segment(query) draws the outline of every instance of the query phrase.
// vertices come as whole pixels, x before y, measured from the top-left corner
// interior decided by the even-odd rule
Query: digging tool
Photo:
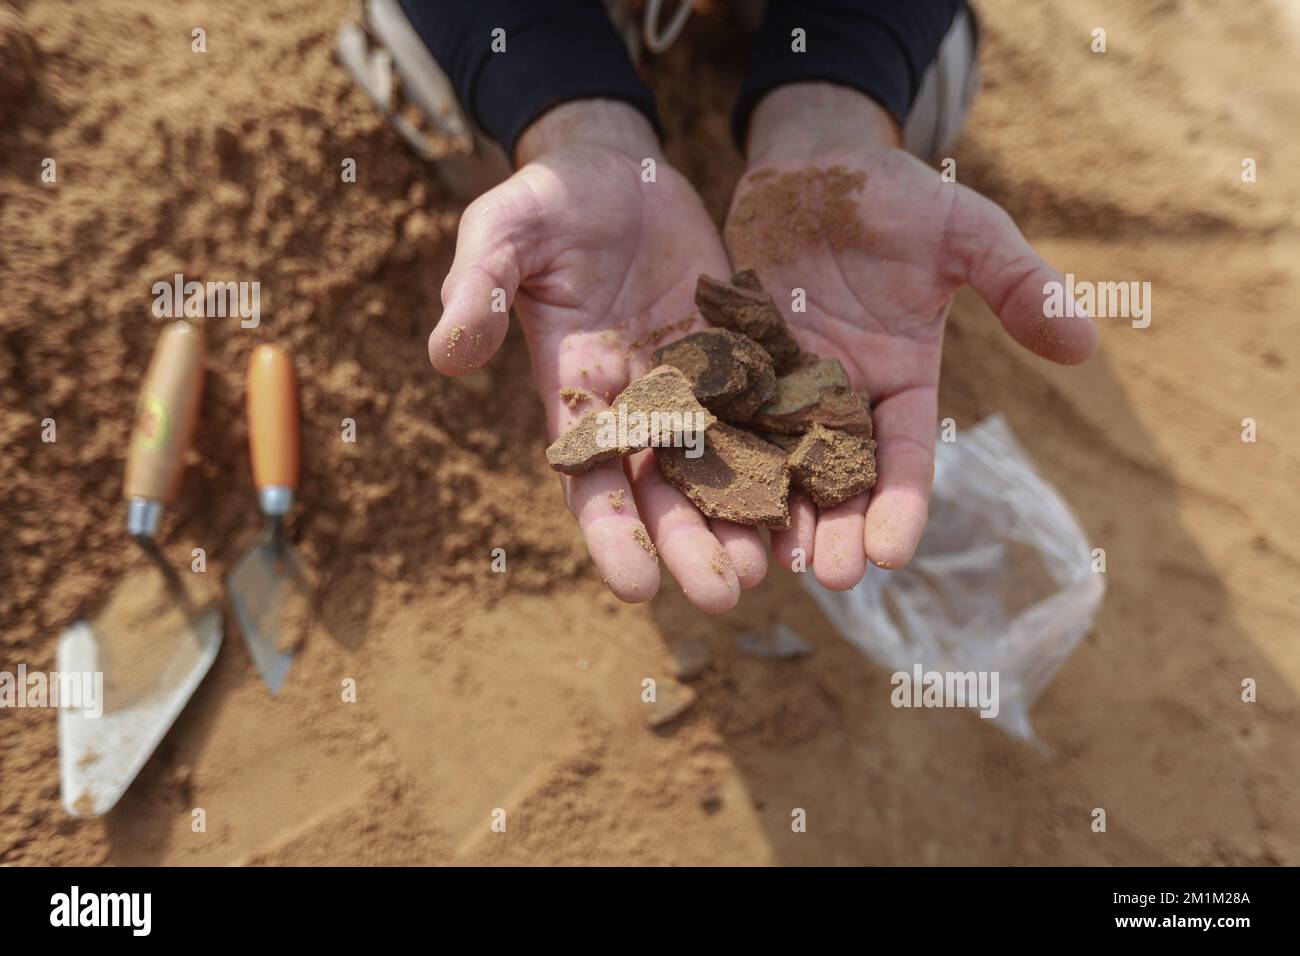
[[[294,368],[286,351],[265,344],[254,351],[249,365],[247,398],[250,451],[254,481],[266,525],[254,547],[241,559],[228,576],[228,587],[235,613],[251,656],[273,695],[281,688],[295,652],[295,640],[302,635],[292,631],[302,626],[301,610],[305,605],[307,586],[302,564],[285,531],[285,520],[294,502],[299,467],[298,406]]]
[[[216,605],[196,606],[154,542],[164,507],[174,499],[197,417],[203,384],[204,341],[201,330],[182,321],[167,326],[159,336],[140,394],[126,465],[127,530],[161,575],[161,588],[151,571],[133,575],[118,585],[104,612],[93,624],[79,620],[60,636],[57,655],[61,697],[58,717],[61,791],[64,808],[73,816],[100,816],[113,807],[148,760],[209,669],[222,641],[221,614]]]

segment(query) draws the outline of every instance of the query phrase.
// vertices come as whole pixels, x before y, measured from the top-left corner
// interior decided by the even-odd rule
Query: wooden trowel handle
[[[183,460],[192,438],[202,394],[205,350],[203,332],[183,320],[166,326],[158,338],[138,400],[134,428],[127,458],[124,494],[127,499],[140,498],[168,504],[178,488],[183,466]]]
[[[270,486],[295,490],[298,481],[299,463],[299,421],[295,374],[292,362],[287,353],[272,345],[261,345],[254,352],[250,361],[248,384],[248,422],[254,483],[259,492]]]

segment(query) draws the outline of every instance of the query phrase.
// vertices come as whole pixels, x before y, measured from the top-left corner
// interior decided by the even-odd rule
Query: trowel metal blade
[[[272,694],[276,694],[283,684],[294,655],[279,648],[280,626],[279,614],[287,595],[288,589],[300,587],[301,567],[291,546],[286,541],[277,543],[271,535],[264,535],[260,543],[246,554],[228,575],[227,582],[233,608],[251,657]]]
[[[175,721],[210,668],[218,652],[222,636],[220,610],[214,607],[195,616],[188,633],[179,634],[170,646],[161,646],[157,682],[128,700],[115,700],[103,690],[112,683],[104,668],[111,666],[91,625],[81,620],[60,635],[57,654],[59,675],[91,675],[82,683],[83,696],[74,708],[61,701],[58,716],[60,779],[63,806],[70,815],[80,817],[100,816],[112,808],[133,781]]]

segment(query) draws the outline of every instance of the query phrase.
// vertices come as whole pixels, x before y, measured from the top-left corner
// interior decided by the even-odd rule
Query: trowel
[[[299,420],[295,373],[288,354],[275,346],[261,345],[252,353],[248,375],[247,400],[250,453],[255,488],[266,525],[252,549],[239,561],[227,578],[230,599],[251,657],[273,695],[281,688],[296,650],[297,634],[308,588],[303,566],[285,531],[285,520],[294,504],[299,462]]]
[[[197,606],[154,542],[164,508],[175,498],[197,417],[203,384],[204,342],[200,329],[182,321],[168,325],[159,336],[138,401],[126,465],[127,531],[151,561],[154,570],[134,574],[120,584],[96,622],[78,621],[60,636],[57,654],[61,696],[58,718],[61,795],[67,813],[81,817],[103,815],[117,803],[179,715],[215,659],[222,637],[222,617],[216,604]]]

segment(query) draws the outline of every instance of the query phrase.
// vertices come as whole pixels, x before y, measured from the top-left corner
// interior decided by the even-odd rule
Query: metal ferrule
[[[139,538],[153,538],[156,534],[159,527],[163,510],[161,502],[155,499],[150,499],[139,497],[134,497],[128,500],[127,521],[127,530],[131,536]]]
[[[284,517],[292,509],[294,498],[294,490],[288,486],[270,485],[258,490],[260,508],[265,515],[272,518]]]

